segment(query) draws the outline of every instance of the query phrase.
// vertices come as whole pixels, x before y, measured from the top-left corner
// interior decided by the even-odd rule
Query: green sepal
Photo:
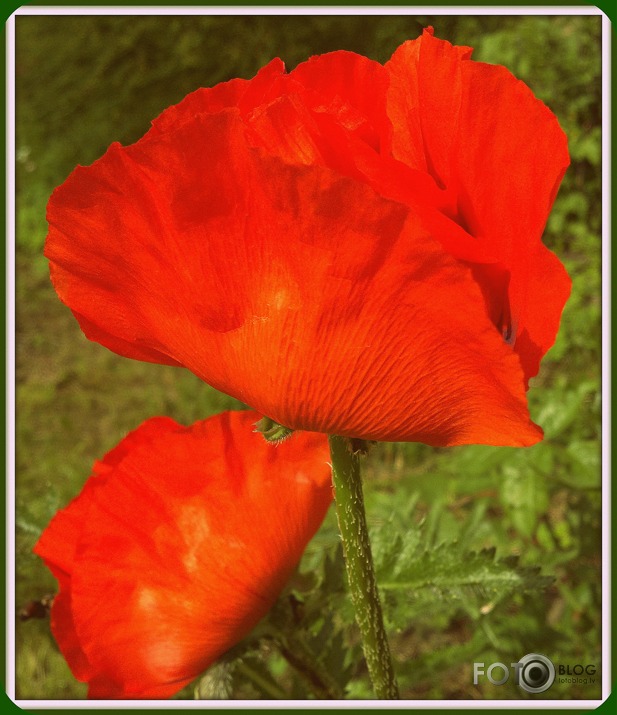
[[[268,417],[265,416],[256,423],[256,431],[260,432],[266,440],[267,442],[276,444],[281,442],[290,437],[294,430],[283,426],[277,423]]]

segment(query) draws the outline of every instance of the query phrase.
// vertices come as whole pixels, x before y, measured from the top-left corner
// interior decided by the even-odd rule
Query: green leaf
[[[516,556],[497,559],[495,549],[487,549],[477,552],[463,550],[458,542],[442,544],[435,549],[418,554],[413,558],[403,553],[401,560],[386,572],[378,573],[379,588],[389,597],[389,605],[396,601],[396,616],[388,618],[392,622],[400,621],[398,614],[404,613],[403,620],[409,617],[409,610],[399,608],[401,600],[424,609],[430,608],[439,609],[444,604],[448,610],[462,609],[475,618],[492,610],[497,603],[511,594],[545,590],[552,582],[552,578],[541,575],[539,568],[521,567]]]
[[[566,484],[575,488],[584,489],[600,488],[601,482],[601,457],[600,446],[596,440],[577,440],[570,443],[567,448],[567,452],[571,459],[572,470],[561,470],[559,477]]]
[[[537,423],[542,425],[545,432],[545,439],[554,439],[566,431],[577,419],[584,410],[584,404],[588,398],[599,391],[598,380],[585,380],[580,383],[575,390],[565,391],[560,388],[551,392],[545,391],[543,398],[543,403],[533,418]]]
[[[549,500],[547,479],[536,471],[531,465],[525,469],[515,466],[505,466],[500,491],[500,500],[518,532],[527,538],[531,538],[537,526],[539,516],[545,513],[548,507]]]

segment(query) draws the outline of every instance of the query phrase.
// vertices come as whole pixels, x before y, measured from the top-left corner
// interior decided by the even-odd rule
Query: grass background
[[[459,593],[422,586],[386,603],[403,698],[513,698],[525,695],[511,683],[498,687],[472,684],[472,662],[512,662],[531,650],[546,654],[556,663],[600,664],[601,553],[600,548],[600,233],[601,229],[600,18],[523,16],[355,17],[26,17],[16,17],[17,157],[17,535],[17,605],[54,590],[54,579],[30,550],[52,515],[80,490],[93,462],[148,416],[164,413],[185,424],[237,405],[184,370],[140,363],[121,358],[86,340],[68,309],[61,305],[51,288],[42,249],[46,231],[45,204],[50,193],[78,163],[87,165],[101,155],[112,141],[133,142],[145,132],[152,118],[193,89],[237,77],[250,77],[275,55],[283,58],[289,70],[311,55],[345,48],[385,62],[398,45],[432,23],[438,37],[475,47],[474,58],[508,66],[555,112],[568,135],[572,161],[547,228],[544,241],[561,257],[573,279],[573,294],[564,313],[561,331],[529,393],[532,418],[546,429],[546,441],[527,450],[470,447],[440,450],[417,444],[383,444],[373,451],[367,463],[367,509],[378,555],[397,534],[427,552],[442,546],[444,561],[460,557],[455,549],[496,547],[498,557],[518,556],[522,565],[538,567],[552,580],[542,591],[486,595],[482,587]],[[17,623],[17,691],[20,698],[82,698],[86,689],[72,678],[43,621]],[[556,684],[542,697],[599,698],[600,679],[591,684]],[[337,543],[333,518],[329,518],[306,556],[310,565]],[[370,696],[361,666],[349,686],[350,697]],[[269,668],[284,680],[283,667],[273,659]]]

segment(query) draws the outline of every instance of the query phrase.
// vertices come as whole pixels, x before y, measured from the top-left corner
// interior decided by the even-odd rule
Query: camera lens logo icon
[[[530,653],[521,658],[517,665],[518,684],[521,688],[530,693],[540,693],[546,691],[553,683],[555,679],[555,668],[550,659],[540,654]]]

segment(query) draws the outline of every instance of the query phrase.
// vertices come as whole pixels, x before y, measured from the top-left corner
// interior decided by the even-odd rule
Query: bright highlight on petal
[[[244,638],[273,605],[324,517],[332,498],[327,441],[323,435],[300,433],[276,447],[266,443],[253,426],[260,416],[252,412],[229,412],[184,428],[166,417],[148,420],[97,463],[81,494],[54,517],[34,548],[59,580],[60,591],[51,609],[51,629],[76,678],[89,683],[89,698],[163,698],[171,696],[193,680],[228,649]]]

